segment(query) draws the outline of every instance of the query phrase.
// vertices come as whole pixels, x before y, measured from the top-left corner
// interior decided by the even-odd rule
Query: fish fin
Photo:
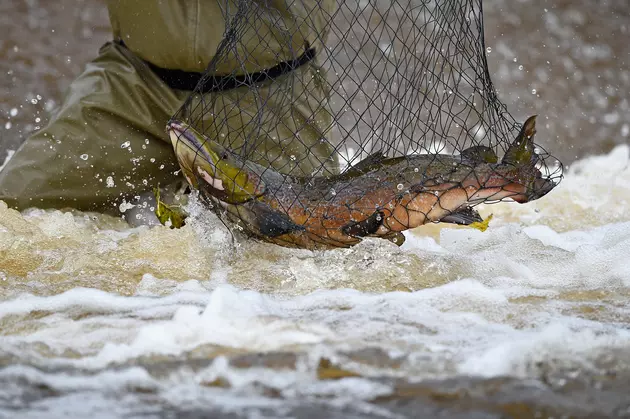
[[[522,128],[515,140],[510,146],[503,157],[501,163],[520,167],[521,166],[526,166],[536,162],[537,157],[534,151],[534,136],[536,132],[536,114],[526,120],[522,127]]]
[[[367,172],[377,167],[374,167],[387,158],[385,154],[381,151],[378,151],[369,155],[364,159],[357,163],[357,164],[350,167],[342,174],[345,176],[358,176]]]
[[[400,246],[402,246],[406,239],[403,233],[401,232],[392,232],[380,237]]]
[[[299,231],[305,231],[304,227],[293,222],[288,215],[273,209],[267,205],[259,201],[256,201],[251,204],[256,217],[255,218],[259,231],[263,235],[269,237],[275,237]]]
[[[448,223],[462,225],[470,225],[470,224],[483,222],[482,218],[477,211],[470,207],[465,207],[446,216],[439,220],[443,223]]]
[[[464,159],[474,163],[497,163],[498,157],[494,150],[486,146],[478,145],[466,149],[462,151],[460,155]]]
[[[342,227],[341,230],[344,234],[354,237],[364,237],[375,233],[382,224],[384,219],[384,215],[382,212],[378,211],[361,221],[354,221]]]

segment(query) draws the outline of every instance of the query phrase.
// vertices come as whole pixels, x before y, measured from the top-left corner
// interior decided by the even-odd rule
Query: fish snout
[[[556,185],[552,180],[540,177],[530,183],[527,193],[527,201],[525,202],[536,200],[544,196],[550,192]]]
[[[543,178],[537,170],[538,175],[533,179],[526,183],[518,182],[521,186],[522,193],[512,197],[513,200],[519,203],[527,203],[538,199],[549,193],[557,184],[550,179]]]

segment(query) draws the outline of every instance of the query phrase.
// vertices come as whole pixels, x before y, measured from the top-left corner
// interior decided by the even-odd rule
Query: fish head
[[[257,174],[247,168],[245,161],[241,160],[236,154],[199,132],[188,124],[173,120],[167,124],[167,130],[179,164],[185,176],[191,187],[198,190],[203,194],[208,194],[224,202],[231,204],[240,204],[262,195],[265,189],[265,185]]]
[[[500,200],[509,198],[518,203],[526,203],[541,198],[550,192],[558,184],[550,178],[544,177],[537,167],[540,157],[535,151],[534,136],[536,132],[536,116],[532,116],[526,120],[521,130],[504,155],[500,163],[494,164],[488,164],[481,162],[471,170],[472,175],[467,178],[468,183],[479,188],[475,195],[479,198],[488,201]]]
[[[487,175],[484,182],[480,183],[480,187],[476,195],[481,196],[488,201],[502,200],[508,198],[518,203],[527,203],[538,199],[549,193],[557,184],[553,180],[543,177],[539,169],[532,167],[514,167],[502,165],[498,165],[490,168],[486,171]],[[476,179],[484,179],[483,170],[476,172]]]

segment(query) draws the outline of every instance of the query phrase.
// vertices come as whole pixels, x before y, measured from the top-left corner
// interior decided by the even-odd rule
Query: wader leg
[[[23,210],[30,207],[63,209],[68,208],[119,215],[126,210],[125,203],[147,200],[153,205],[152,188],[176,185],[183,180],[165,126],[190,93],[169,88],[136,57],[119,45],[110,42],[100,49],[99,57],[87,65],[85,70],[71,85],[60,110],[45,128],[29,137],[0,173],[0,199],[13,208]],[[308,65],[287,76],[255,91],[247,87],[206,95],[204,102],[208,103],[216,95],[214,116],[202,115],[216,130],[214,138],[226,145],[256,147],[253,157],[262,164],[270,164],[282,171],[297,165],[303,174],[310,174],[324,163],[327,170],[334,173],[337,165],[329,157],[333,149],[321,139],[328,137],[332,118],[325,105],[327,93],[320,83],[316,66]],[[315,108],[321,110],[314,120],[306,120]],[[138,207],[125,217],[133,223]],[[307,89],[301,78],[308,78],[310,82]],[[219,135],[226,129],[228,136]],[[199,111],[202,107],[192,106]]]
[[[72,208],[88,211],[96,211],[119,215],[121,203],[152,189],[156,184],[167,185],[183,178],[173,173],[179,170],[170,142],[165,132],[166,122],[182,103],[186,95],[169,88],[128,51],[116,44],[108,43],[99,50],[99,57],[87,65],[84,71],[70,86],[60,110],[45,128],[29,137],[18,150],[0,174],[0,199],[15,209],[22,210],[29,207],[50,208]]]

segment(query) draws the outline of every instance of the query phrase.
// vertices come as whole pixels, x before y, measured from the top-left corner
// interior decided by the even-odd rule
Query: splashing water
[[[64,411],[129,416],[162,412],[228,412],[246,416],[253,411],[279,417],[306,410],[364,417],[395,417],[413,412],[390,403],[407,395],[438,394],[476,391],[472,404],[479,403],[486,416],[523,400],[538,411],[568,414],[618,409],[628,391],[630,309],[626,303],[630,292],[630,146],[620,146],[608,154],[573,163],[563,183],[546,197],[528,204],[497,204],[480,208],[481,215],[495,214],[487,232],[456,226],[427,225],[408,233],[402,249],[384,240],[369,239],[354,248],[320,252],[287,249],[233,237],[193,199],[191,223],[178,231],[159,226],[131,228],[121,220],[100,215],[33,210],[21,214],[0,203],[0,262],[2,278],[0,361],[0,412],[7,415],[14,408],[34,417],[43,412],[60,416]],[[563,390],[580,387],[589,397],[610,390],[613,402],[588,404],[574,392],[563,396]],[[492,402],[492,388],[501,387],[503,400]],[[439,409],[430,397],[421,403],[423,409]]]

